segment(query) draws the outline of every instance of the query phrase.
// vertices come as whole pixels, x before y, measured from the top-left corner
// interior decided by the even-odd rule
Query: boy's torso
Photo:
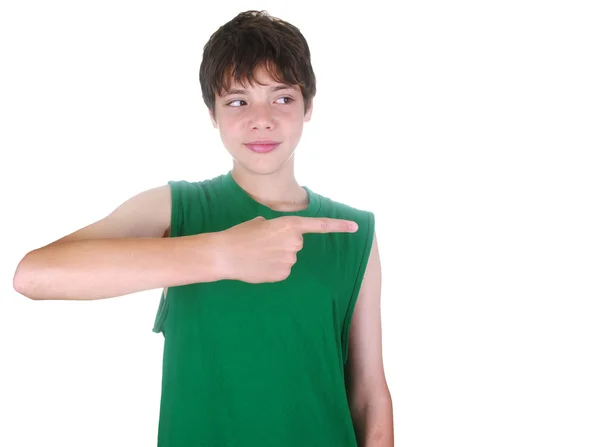
[[[357,279],[372,229],[371,214],[332,204],[326,199],[311,192],[312,204],[307,208],[313,216],[357,219],[363,230],[355,233],[305,234],[303,246],[288,278],[280,282],[255,284],[226,280],[170,288],[161,303],[154,330],[163,332],[165,339],[159,445],[171,447],[187,445],[182,439],[193,439],[201,445],[235,445],[239,437],[257,442],[242,445],[313,445],[344,446],[355,445],[351,418],[346,399],[343,368],[347,351],[347,337]],[[174,184],[172,237],[219,231],[268,212],[221,176],[204,182]],[[281,214],[274,212],[265,218],[274,218]]]

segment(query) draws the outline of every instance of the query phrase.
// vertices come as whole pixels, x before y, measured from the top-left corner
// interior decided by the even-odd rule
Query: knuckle
[[[278,269],[277,273],[274,277],[275,280],[281,280],[285,279],[289,276],[291,272],[291,268],[283,268],[279,270]]]
[[[295,252],[299,251],[303,246],[303,238],[301,237],[299,238],[294,238],[290,241],[288,243],[288,249]]]
[[[285,252],[280,259],[281,264],[283,268],[287,268],[292,265],[296,262],[296,257],[294,252]]]

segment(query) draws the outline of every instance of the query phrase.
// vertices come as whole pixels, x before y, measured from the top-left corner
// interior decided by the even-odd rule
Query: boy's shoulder
[[[206,177],[200,179],[192,180],[188,178],[174,178],[168,181],[169,184],[175,184],[186,187],[195,187],[211,185],[220,184],[225,174],[218,174],[220,175]]]
[[[204,193],[217,190],[223,186],[223,179],[225,174],[215,176],[194,180],[182,178],[175,178],[168,181],[168,184],[173,188],[171,189],[183,194],[196,194],[203,191]]]

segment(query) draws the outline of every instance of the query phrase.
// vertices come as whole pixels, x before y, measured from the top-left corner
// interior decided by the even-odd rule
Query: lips
[[[265,153],[270,152],[280,145],[280,143],[275,141],[269,140],[262,141],[256,141],[248,143],[244,145],[254,152],[261,153]]]

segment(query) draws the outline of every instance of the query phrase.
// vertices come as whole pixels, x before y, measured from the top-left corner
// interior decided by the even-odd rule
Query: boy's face
[[[270,77],[264,67],[257,67],[254,77],[258,82],[253,85],[246,81],[246,87],[232,80],[229,91],[215,96],[215,114],[209,111],[210,117],[214,127],[218,128],[224,145],[233,158],[247,169],[264,173],[276,171],[291,158],[301,137],[304,123],[310,120],[312,112],[312,102],[304,114],[304,100],[299,86],[284,86]],[[281,143],[275,149],[267,153],[255,152],[245,145],[253,142],[267,140]]]

